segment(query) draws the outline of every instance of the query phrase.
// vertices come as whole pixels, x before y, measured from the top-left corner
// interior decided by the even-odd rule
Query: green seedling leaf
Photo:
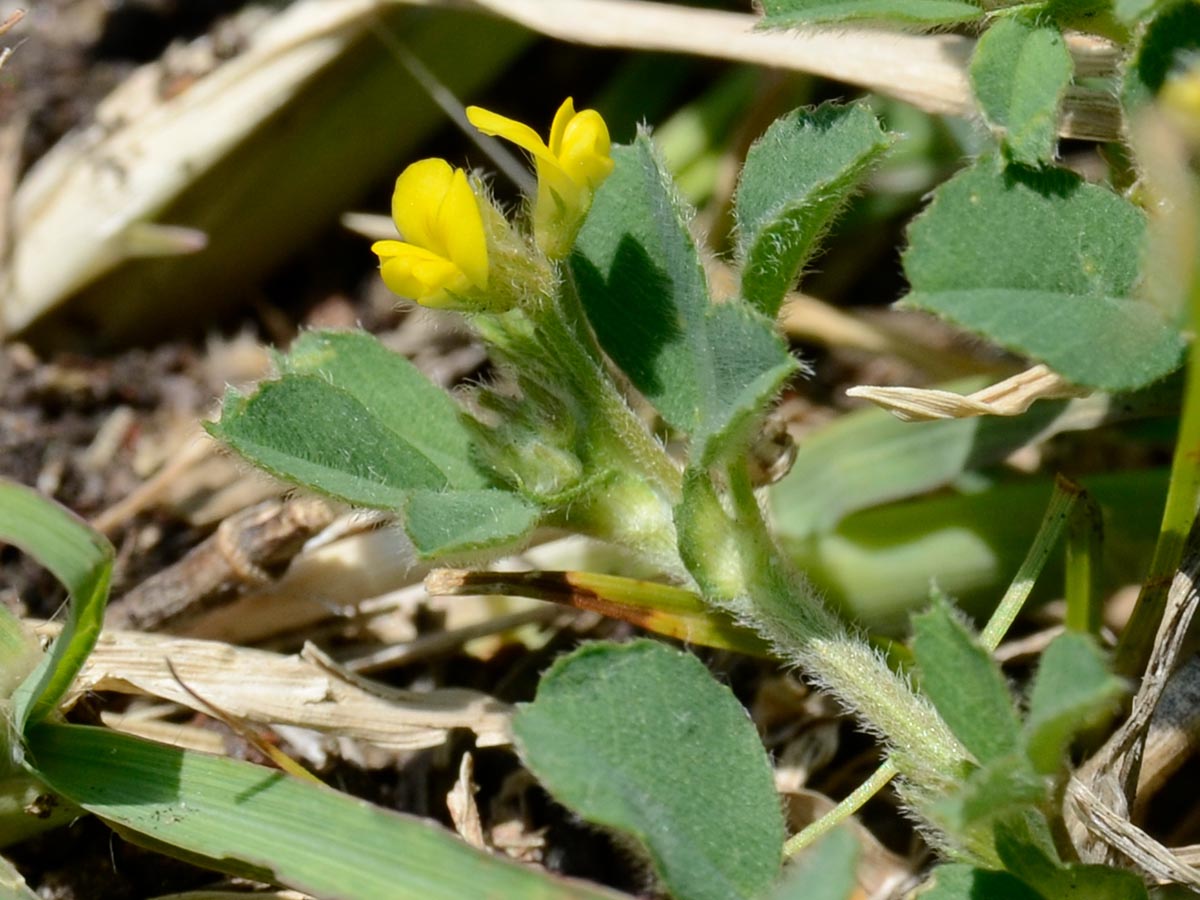
[[[30,555],[49,570],[68,591],[71,598],[66,622],[50,650],[24,678],[12,695],[12,723],[18,734],[44,718],[57,707],[92,649],[100,631],[111,579],[114,550],[105,538],[67,510],[29,488],[0,478],[0,541],[10,543]],[[29,661],[12,660],[23,666]]]
[[[210,432],[252,462],[277,477],[361,506],[390,509],[402,507],[412,489],[445,489],[449,482],[435,464],[411,443],[386,427],[350,394],[317,376],[292,376],[264,384],[250,397],[227,394],[220,421],[209,426]]]
[[[685,223],[688,214],[654,152],[648,137],[643,134],[631,146],[614,148],[615,171],[598,191],[570,261],[580,297],[602,347],[673,428],[692,436],[692,459],[710,462],[743,436],[757,413],[797,366],[769,322],[742,304],[711,304],[701,260]]]
[[[938,599],[929,611],[913,617],[913,652],[920,671],[921,686],[957,738],[982,764],[1015,753],[1018,747],[1019,723],[1010,693],[997,664],[953,612],[945,599]]]
[[[1200,9],[1192,2],[1173,2],[1129,10],[1130,18],[1141,17],[1155,10],[1156,14],[1147,24],[1125,70],[1122,98],[1126,110],[1132,110],[1153,100],[1170,75],[1186,71],[1200,48]]]
[[[374,336],[365,332],[318,331],[301,334],[281,363],[282,372],[290,374],[318,376],[356,399],[374,419],[417,449],[440,470],[451,487],[462,491],[492,486],[473,464],[472,437],[462,421],[460,410],[448,393],[434,384],[404,356],[388,349]]]
[[[859,852],[858,840],[847,826],[833,831],[787,866],[781,882],[770,895],[770,900],[851,900],[857,888],[856,875]]]
[[[669,892],[690,900],[724,900],[762,896],[778,875],[784,833],[781,812],[766,755],[750,720],[728,689],[718,684],[697,658],[643,639],[624,645],[595,642],[556,662],[541,681],[535,702],[519,709],[512,727],[524,760],[555,797],[588,820],[634,837],[648,854]]]
[[[984,159],[938,188],[929,207],[911,224],[904,266],[913,290],[903,303],[941,315],[1008,348],[1040,360],[1077,384],[1113,390],[1129,390],[1151,383],[1178,367],[1186,340],[1152,305],[1133,297],[1145,231],[1144,214],[1107,188],[1088,184],[1065,170],[1030,171],[1011,167],[1002,171],[994,159]]]
[[[1092,900],[1145,900],[1148,896],[1145,886],[1139,878],[1131,872],[1099,865],[1063,864],[1055,849],[1049,826],[1041,813],[1032,810],[1020,815],[1009,816],[997,823],[995,829],[995,848],[1007,871],[1019,878],[1046,899],[1073,898]]]
[[[36,636],[7,606],[0,604],[0,702],[6,702],[20,683],[31,673],[41,659],[42,651]]]
[[[477,851],[432,822],[398,814],[321,786],[241,761],[181,750],[93,727],[43,724],[29,733],[27,765],[33,773],[59,793],[108,822],[131,839],[236,874],[288,886],[319,897],[352,900],[399,897],[457,900],[468,897],[589,898],[614,900],[622,895],[580,882],[568,881]]]
[[[873,113],[865,106],[826,104],[811,110],[797,110],[775,121],[748,152],[737,191],[735,209],[738,231],[738,252],[742,262],[741,287],[743,297],[765,315],[773,318],[778,313],[782,300],[817,247],[820,240],[869,169],[880,159],[892,142]]]
[[[1058,26],[1020,16],[1001,19],[985,31],[979,40],[970,65],[970,77],[973,89],[988,124],[1001,135],[1004,146],[1011,159],[1024,165],[1037,166],[1051,162],[1056,148],[1059,106],[1073,75],[1073,62]]]
[[[981,869],[962,864],[947,864],[934,869],[926,886],[919,890],[916,896],[921,900],[1046,900],[1041,895],[1007,872]]]
[[[763,0],[764,15],[762,28],[792,28],[807,25],[852,22],[868,22],[898,25],[904,27],[930,28],[979,20],[983,15],[983,9],[977,5],[959,0]]]
[[[1102,653],[1090,636],[1069,631],[1055,639],[1042,655],[1030,696],[1029,711],[1023,730],[1026,753],[1038,771],[1049,774],[1057,772],[1062,765],[1070,742],[1074,735],[1105,715],[1125,690],[1125,684],[1110,672]]]
[[[500,490],[478,490],[449,492],[417,491],[412,493],[404,507],[405,529],[420,555],[426,558],[444,557],[519,542],[529,534],[537,524],[542,510],[516,494]]]

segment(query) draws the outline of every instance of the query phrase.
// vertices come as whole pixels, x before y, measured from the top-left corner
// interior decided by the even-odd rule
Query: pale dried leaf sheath
[[[392,0],[408,4],[485,9],[541,33],[563,40],[597,46],[689,53],[820,75],[903,100],[929,112],[959,115],[977,115],[966,72],[974,41],[957,35],[915,35],[844,27],[782,32],[755,32],[759,16],[636,0]],[[1097,140],[1114,140],[1119,134],[1119,113],[1115,101],[1096,92],[1074,91],[1069,92],[1059,129],[1063,136]],[[1082,75],[1111,72],[1118,56],[1111,44],[1092,37],[1071,34],[1066,40]]]
[[[451,729],[466,728],[476,733],[478,746],[496,746],[509,742],[509,706],[480,692],[458,689],[417,692],[386,689],[386,695],[347,681],[330,669],[297,656],[287,656],[215,642],[119,631],[104,631],[76,683],[74,692],[109,691],[156,696],[207,714],[196,696],[233,717],[264,724],[287,724],[360,740],[391,751],[418,749],[442,745]],[[171,674],[168,658],[178,676]]]
[[[1074,386],[1044,365],[1038,365],[967,396],[944,390],[877,386],[857,386],[847,390],[847,396],[869,400],[904,421],[920,421],[981,416],[1014,416],[1022,414],[1037,400],[1085,397],[1091,392]]]
[[[137,252],[138,223],[150,223],[161,210],[293,96],[307,79],[335,59],[371,25],[380,0],[343,0],[337,3],[299,2],[255,34],[250,48],[179,94],[164,101],[158,95],[161,73],[155,65],[146,66],[101,105],[95,126],[59,144],[32,169],[18,189],[14,202],[12,252],[0,273],[0,334],[18,331],[49,308]]]

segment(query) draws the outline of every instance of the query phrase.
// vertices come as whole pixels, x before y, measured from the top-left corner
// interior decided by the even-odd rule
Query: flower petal
[[[561,157],[563,137],[569,124],[576,114],[572,98],[568,97],[561,105],[556,113],[550,130],[549,149],[555,157]]]
[[[580,112],[567,123],[560,143],[561,147],[557,154],[563,169],[572,180],[593,190],[612,172],[614,164],[611,158],[611,143],[607,126],[600,114],[594,110],[588,109]]]
[[[446,251],[445,255],[457,265],[474,286],[485,290],[488,280],[488,252],[485,230],[478,202],[463,170],[456,168],[437,215],[437,232]]]
[[[476,106],[469,106],[466,111],[468,119],[476,128],[485,134],[501,137],[510,141],[533,155],[538,160],[554,161],[554,157],[549,148],[532,128],[524,124]]]
[[[372,250],[380,257],[382,278],[390,290],[399,295],[410,298],[424,305],[433,307],[453,305],[451,294],[465,293],[470,287],[470,282],[461,269],[449,260],[428,250],[408,243],[395,241],[379,241],[372,245]]]
[[[434,158],[419,161],[408,166],[397,179],[392,200],[392,212],[395,223],[405,241],[446,256],[444,242],[438,233],[436,217],[454,177],[454,170],[445,160]]]

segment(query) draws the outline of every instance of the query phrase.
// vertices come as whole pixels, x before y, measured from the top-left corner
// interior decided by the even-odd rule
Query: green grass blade
[[[1101,568],[1103,560],[1104,534],[1103,514],[1099,506],[1087,491],[1078,488],[1078,501],[1067,523],[1064,590],[1066,609],[1065,623],[1068,630],[1095,635],[1099,634],[1102,610],[1102,591]]]
[[[1023,607],[1069,519],[1078,499],[1078,490],[1066,481],[1058,480],[1056,484],[1041,524],[1024,560],[990,619],[980,635],[980,642],[989,652],[997,647]]]
[[[444,900],[487,897],[524,898],[616,898],[622,895],[580,882],[568,881],[475,850],[433,823],[395,813],[335,791],[245,762],[180,750],[94,727],[43,724],[28,734],[28,766],[57,791],[130,835],[189,859],[205,859],[219,868],[283,884],[322,898]]]
[[[14,482],[0,479],[0,540],[10,543],[27,553],[52,572],[70,593],[71,602],[67,620],[51,651],[13,693],[13,721],[18,731],[43,718],[52,711],[66,692],[93,646],[100,630],[111,577],[114,551],[106,539],[64,508],[27,487]]]

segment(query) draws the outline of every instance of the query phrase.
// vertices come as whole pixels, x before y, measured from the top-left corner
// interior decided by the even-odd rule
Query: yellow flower
[[[392,201],[392,216],[404,241],[386,240],[375,242],[370,249],[380,257],[382,279],[392,291],[430,307],[470,307],[469,299],[487,289],[489,269],[487,241],[479,205],[463,170],[453,168],[442,159],[427,159],[409,165],[397,179]]]
[[[468,120],[484,134],[502,137],[518,145],[533,156],[538,176],[538,192],[533,212],[534,234],[539,245],[551,258],[561,258],[568,253],[578,230],[591,204],[593,193],[613,169],[608,129],[602,117],[594,110],[575,111],[572,98],[568,98],[557,111],[552,125],[548,144],[529,126],[478,107],[467,107]]]

